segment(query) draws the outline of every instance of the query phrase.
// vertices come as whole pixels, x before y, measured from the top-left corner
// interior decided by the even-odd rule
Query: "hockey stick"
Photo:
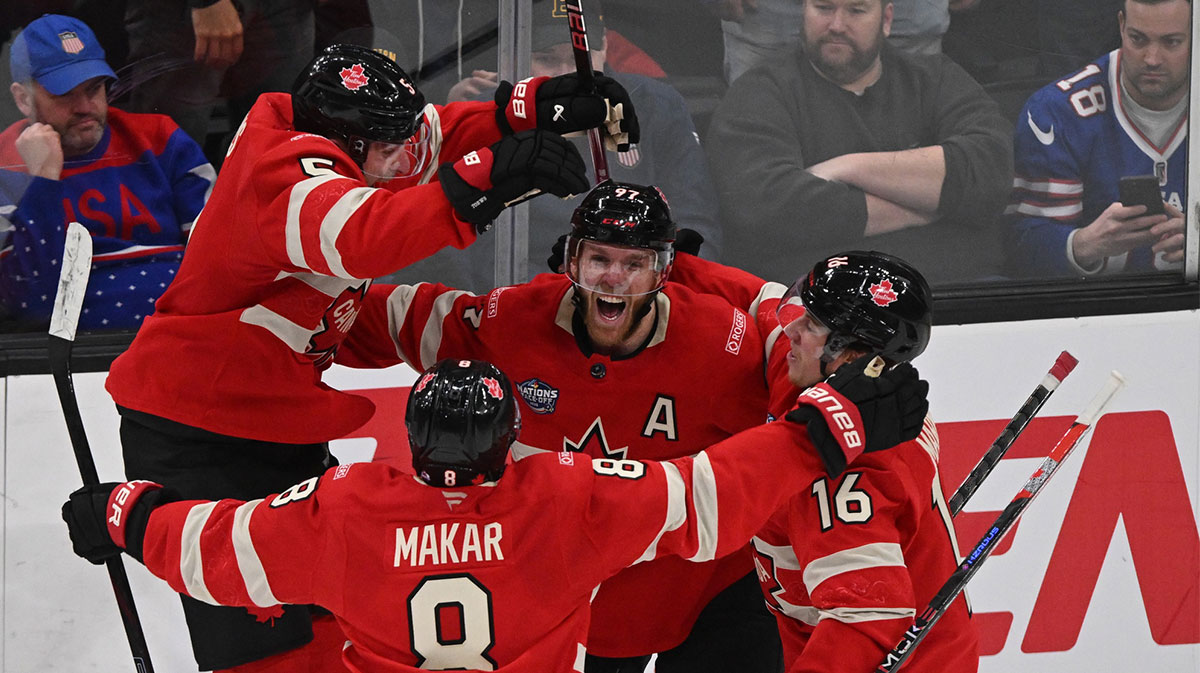
[[[99,484],[98,474],[86,435],[74,390],[70,366],[70,356],[90,271],[92,258],[92,239],[86,228],[73,221],[68,227],[59,282],[50,323],[48,350],[50,365],[78,466],[84,485]],[[154,673],[126,572],[120,556],[107,559],[106,564],[133,658],[137,673]]]
[[[566,5],[572,49],[581,89],[585,91],[593,91],[595,87],[593,71],[581,0],[569,0]],[[597,185],[609,179],[609,171],[603,142],[598,128],[588,129],[589,144]]]
[[[997,438],[958,488],[948,503],[950,515],[955,517],[995,467],[1030,421],[1038,412],[1057,387],[1075,367],[1078,362],[1069,352],[1063,351],[1043,379],[1009,422]]]
[[[1082,438],[1125,382],[1122,376],[1114,370],[1102,388],[1063,435],[1021,490],[1010,502],[966,558],[950,576],[924,610],[914,621],[897,645],[887,654],[877,668],[875,673],[893,673],[904,663],[948,608],[1039,492]]]

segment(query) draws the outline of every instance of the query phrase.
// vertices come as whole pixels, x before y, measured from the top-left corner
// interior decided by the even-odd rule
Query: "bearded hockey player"
[[[178,495],[147,480],[80,488],[62,508],[76,553],[98,564],[124,550],[176,589],[214,603],[266,609],[281,601],[329,606],[347,637],[341,661],[353,673],[415,673],[420,670],[473,670],[536,673],[582,670],[591,596],[599,582],[631,563],[669,555],[701,560],[734,552],[790,494],[826,473],[820,457],[832,453],[851,465],[863,447],[848,453],[836,442],[813,443],[807,426],[789,421],[760,425],[693,456],[660,463],[585,456],[574,452],[541,452],[506,466],[509,449],[521,430],[521,415],[509,379],[489,362],[444,359],[418,378],[408,401],[406,420],[416,477],[379,462],[337,467],[265,499],[173,502]],[[870,379],[858,362],[836,375],[828,384],[861,419],[867,452],[914,435],[927,407],[926,385],[909,366]],[[812,427],[827,423],[818,413]]]
[[[445,357],[484,358],[497,364],[511,376],[524,403],[527,443],[548,449],[584,452],[594,458],[663,460],[690,455],[741,430],[764,422],[766,402],[762,344],[747,313],[719,298],[697,294],[668,280],[674,257],[675,226],[666,200],[655,187],[606,181],[592,190],[574,212],[567,244],[566,274],[544,274],[527,283],[476,295],[435,284],[371,288],[347,343],[353,346],[338,361],[351,366],[380,367],[403,361],[420,370]],[[642,670],[651,654],[659,653],[658,671],[776,670],[780,651],[774,622],[762,605],[747,552],[696,565],[674,557],[637,565],[601,585],[593,604],[588,671]]]
[[[840,476],[814,480],[771,519],[752,541],[762,592],[779,623],[787,671],[872,671],[912,623],[917,610],[926,605],[961,561],[938,467],[940,443],[933,420],[926,418],[918,436],[889,451],[866,455]],[[770,351],[773,415],[799,422],[813,417],[820,404],[788,411],[785,391],[805,390],[800,399],[821,400],[822,382],[863,357],[881,356],[890,367],[916,359],[928,345],[932,321],[932,295],[923,276],[904,261],[884,253],[855,251],[835,255],[821,261],[790,288],[764,281],[742,271],[687,255],[680,257],[677,277],[691,288],[720,294],[736,304],[751,307]],[[963,595],[959,597],[907,662],[906,672],[972,672],[978,666],[978,636]],[[841,472],[843,465],[830,464],[830,472]]]
[[[609,104],[597,94],[577,93],[561,80],[526,85],[525,127],[510,134],[501,123],[510,104],[466,103],[442,107],[427,105],[401,68],[380,53],[352,45],[334,45],[313,60],[289,93],[264,94],[245,118],[190,240],[181,269],[128,349],[112,366],[106,385],[119,408],[127,478],[159,480],[190,498],[256,498],[322,473],[331,463],[326,443],[361,426],[375,411],[370,400],[331,389],[320,380],[353,324],[371,280],[446,246],[466,247],[506,204],[538,191],[563,195],[587,189],[582,158],[557,132],[603,123]],[[275,664],[253,663],[253,672],[295,670],[310,661],[302,646],[313,639],[308,607],[289,606],[268,615],[211,606],[185,596],[183,604],[200,670],[229,670],[271,656]],[[341,634],[332,633],[327,647],[317,642],[311,650],[340,652]],[[565,108],[564,119],[551,120],[548,106]],[[604,91],[620,101],[620,87]]]

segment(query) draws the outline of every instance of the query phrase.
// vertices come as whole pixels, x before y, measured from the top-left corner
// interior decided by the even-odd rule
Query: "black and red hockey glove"
[[[838,476],[862,453],[890,448],[918,437],[928,411],[928,383],[920,379],[917,370],[907,362],[885,369],[876,377],[869,376],[865,370],[875,356],[868,355],[841,366],[826,380],[807,389],[799,395],[798,407],[784,416],[789,421],[806,424],[808,432],[830,476]]]
[[[568,141],[553,133],[535,129],[506,136],[489,147],[469,153],[454,163],[443,163],[439,169],[439,180],[444,192],[460,218],[475,225],[480,234],[490,229],[493,221],[504,208],[543,192],[564,198],[585,192],[589,186],[584,163],[577,149]]]
[[[622,85],[615,80],[596,71],[594,75],[594,90],[588,91],[582,90],[577,72],[551,77],[526,78],[515,85],[503,80],[498,87],[495,96],[497,122],[502,132],[508,134],[534,128],[540,128],[564,135],[602,126],[610,149],[625,151],[640,141],[640,128],[631,98]]]
[[[75,554],[98,566],[108,559],[117,556],[124,550],[140,562],[142,561],[143,539],[151,511],[157,506],[177,499],[174,492],[156,483],[142,480],[123,483],[111,482],[83,487],[73,492],[62,507],[62,518],[66,523]]]

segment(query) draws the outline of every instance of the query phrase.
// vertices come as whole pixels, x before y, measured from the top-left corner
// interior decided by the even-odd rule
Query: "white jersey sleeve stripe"
[[[698,562],[714,560],[718,541],[719,525],[717,503],[717,493],[715,476],[707,453],[701,452],[695,456],[692,465],[692,500],[698,519],[697,523],[699,542],[697,553],[687,560]]]
[[[265,570],[253,544],[249,529],[250,520],[254,510],[263,500],[259,499],[245,503],[237,508],[234,514],[232,528],[232,542],[239,570],[245,582],[247,593],[254,604],[260,607],[268,607],[280,604],[271,591]]]
[[[684,499],[686,489],[681,475],[677,467],[673,463],[663,462],[662,465],[664,472],[667,494],[667,511],[663,526],[642,555],[638,558],[636,562],[648,561],[656,556],[658,542],[666,532],[677,529],[686,521],[686,506]]]
[[[430,131],[430,142],[429,149],[430,157],[418,183],[426,184],[431,181],[443,162],[440,155],[443,137],[440,121],[440,116],[434,104],[428,102],[424,110],[425,122]]]
[[[410,363],[414,360],[402,351],[397,336],[401,327],[405,323],[406,317],[419,288],[423,284],[419,283],[415,285],[398,285],[387,298],[388,329],[394,345],[397,356]]]
[[[905,567],[902,549],[898,544],[879,542],[842,550],[810,562],[803,571],[803,582],[811,595],[821,583],[831,577],[842,573],[871,568],[896,566]]]
[[[349,190],[339,198],[326,214],[320,226],[320,245],[322,253],[332,275],[342,278],[354,280],[359,280],[347,272],[344,267],[340,251],[337,246],[338,239],[347,222],[364,202],[378,192],[375,188],[360,187]]]
[[[435,300],[426,324],[421,336],[420,349],[420,359],[422,370],[431,367],[437,360],[437,353],[442,341],[442,325],[445,318],[453,309],[453,305],[457,298],[471,293],[459,290],[441,294]]]
[[[816,626],[822,617],[821,611],[814,607],[808,606],[795,605],[787,602],[776,596],[775,600],[778,604],[781,611],[786,615],[804,623],[810,626]]]
[[[916,612],[915,608],[905,607],[888,608],[884,607],[866,608],[856,608],[841,607],[828,610],[821,610],[819,620],[830,619],[844,623],[856,623],[874,621],[884,621],[898,619],[910,619],[915,617]]]
[[[289,261],[295,266],[307,270],[314,271],[305,259],[301,235],[301,212],[310,193],[322,184],[343,177],[336,175],[322,175],[306,179],[294,185],[290,191],[285,223],[285,243]]]
[[[1053,218],[1067,218],[1079,215],[1083,212],[1082,202],[1073,202],[1067,205],[1052,207],[1047,207],[1035,205],[1028,202],[1021,201],[1017,204],[1008,206],[1005,211],[1005,214],[1019,213],[1025,215],[1029,215]]]
[[[241,322],[261,327],[267,330],[294,351],[301,354],[306,352],[313,332],[295,323],[281,315],[261,305],[255,305],[244,310],[239,317]]]
[[[180,541],[180,575],[188,595],[200,601],[214,605],[218,604],[213,598],[206,585],[204,578],[203,562],[200,544],[201,534],[217,502],[211,502],[192,507],[188,512],[182,529]]]

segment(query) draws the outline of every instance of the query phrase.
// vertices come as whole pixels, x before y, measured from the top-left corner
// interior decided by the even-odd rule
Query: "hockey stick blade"
[[[70,341],[74,340],[90,271],[92,255],[92,240],[86,228],[78,222],[71,222],[68,226],[59,282],[53,305],[49,331],[51,335]]]
[[[48,352],[52,374],[77,463],[84,485],[96,485],[99,479],[86,434],[74,389],[70,366],[71,351],[75,337],[92,263],[92,239],[86,228],[73,221],[68,227],[59,280],[49,329]],[[137,673],[153,673],[153,668],[125,569],[120,556],[106,559],[106,566],[130,647],[134,665]]]
[[[884,658],[876,669],[876,673],[893,673],[900,668],[960,593],[964,590],[966,585],[1062,463],[1101,415],[1106,406],[1125,383],[1124,378],[1114,370],[1102,388],[1062,436],[1024,486],[1010,502],[965,559],[958,566],[905,633],[897,644]]]
[[[1042,380],[995,440],[953,495],[948,504],[951,517],[957,515],[1006,453],[1030,421],[1038,412],[1058,386],[1074,369],[1078,362],[1069,352],[1063,351]]]
[[[586,92],[594,91],[595,85],[589,45],[581,0],[572,0],[565,3],[573,55],[581,89]],[[597,184],[604,182],[610,177],[604,145],[598,128],[592,128],[587,132],[592,160]]]

